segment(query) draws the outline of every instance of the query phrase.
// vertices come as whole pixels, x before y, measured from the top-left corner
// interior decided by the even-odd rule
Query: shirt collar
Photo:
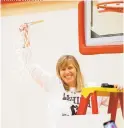
[[[72,93],[75,93],[76,92],[76,88],[74,87],[72,87],[68,90]]]

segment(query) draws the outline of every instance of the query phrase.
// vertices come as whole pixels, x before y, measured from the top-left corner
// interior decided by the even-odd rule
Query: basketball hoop
[[[97,6],[98,12],[113,12],[124,13],[124,1],[122,0],[120,0],[116,1],[118,0],[114,1],[112,1],[108,0],[110,1],[107,0],[103,2],[102,0],[101,1],[99,0],[96,6]]]

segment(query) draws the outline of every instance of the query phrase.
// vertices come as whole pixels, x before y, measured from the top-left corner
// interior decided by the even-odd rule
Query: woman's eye
[[[60,69],[63,71],[65,71],[65,68],[62,68],[64,69]]]
[[[68,69],[72,69],[74,68],[70,66],[69,68],[68,66]]]

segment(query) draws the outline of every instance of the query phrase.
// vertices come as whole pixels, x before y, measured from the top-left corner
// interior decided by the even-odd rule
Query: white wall
[[[98,83],[106,82],[114,84],[123,84],[123,54],[93,55],[82,55],[79,53],[78,38],[77,9],[70,9],[72,10],[56,12],[55,13],[51,12],[45,14],[41,13],[33,15],[14,16],[4,17],[2,19],[2,117],[2,127],[5,128],[40,128],[46,125],[45,123],[46,119],[45,114],[46,101],[44,100],[46,93],[38,86],[36,84],[31,78],[26,70],[22,67],[21,63],[17,60],[16,48],[19,43],[20,38],[18,29],[21,24],[27,22],[39,20],[43,19],[45,22],[32,26],[31,25],[30,33],[30,37],[32,48],[33,58],[36,63],[40,65],[44,69],[45,69],[55,75],[55,68],[56,62],[59,57],[64,54],[71,54],[75,56],[78,60],[80,64],[82,72],[85,78],[85,82],[93,82]]]

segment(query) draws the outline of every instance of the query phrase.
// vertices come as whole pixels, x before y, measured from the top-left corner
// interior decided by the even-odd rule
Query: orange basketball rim
[[[118,0],[114,1],[109,1],[109,0],[102,2],[102,0],[101,1],[99,0],[97,1],[97,5],[96,5],[99,12],[113,12],[124,13],[124,1],[122,0],[120,0],[116,1]]]

